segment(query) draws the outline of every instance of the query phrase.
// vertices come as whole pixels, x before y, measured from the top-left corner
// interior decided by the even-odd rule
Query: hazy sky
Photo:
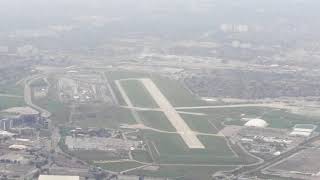
[[[257,11],[264,13],[280,11],[287,12],[292,10],[301,15],[312,12],[316,13],[320,4],[318,0],[253,0],[181,0],[53,0],[55,1],[49,0],[0,0],[0,13],[2,18],[12,18],[17,17],[25,19],[30,18],[62,17],[66,18],[83,15],[121,16],[138,15],[145,15],[149,14],[158,15],[184,15],[188,16],[215,14],[215,12],[220,13],[225,13],[226,16],[232,16],[236,17],[240,11],[243,14],[252,12],[251,14]]]
[[[253,27],[257,27],[274,32],[278,31],[282,32],[282,27],[286,27],[283,33],[287,34],[287,29],[299,28],[315,32],[319,29],[320,24],[315,21],[320,18],[319,10],[320,4],[320,0],[26,0],[0,0],[0,20],[3,24],[0,27],[0,32],[10,32],[20,30],[28,30],[32,29],[41,30],[51,26],[79,26],[87,28],[91,26],[96,27],[105,27],[104,31],[141,31],[150,32],[161,31],[165,33],[170,32],[178,34],[184,32],[199,32],[203,33],[217,30],[221,24],[245,24]]]

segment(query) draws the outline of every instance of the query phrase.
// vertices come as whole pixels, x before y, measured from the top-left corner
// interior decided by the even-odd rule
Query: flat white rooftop
[[[78,176],[64,176],[60,175],[62,176],[58,175],[40,175],[38,180],[78,180],[81,178]]]
[[[23,115],[36,115],[40,113],[36,110],[30,107],[14,107],[4,110],[4,112],[11,113],[15,113]]]

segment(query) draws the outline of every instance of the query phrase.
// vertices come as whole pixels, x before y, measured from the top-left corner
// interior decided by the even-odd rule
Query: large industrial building
[[[15,108],[11,108],[1,111],[0,114],[0,129],[5,130],[5,131],[15,127],[17,127],[21,125],[31,125],[38,122],[40,119],[40,113],[34,109],[29,107],[13,107]]]
[[[268,123],[265,121],[261,119],[252,119],[248,121],[243,125],[250,127],[258,127],[263,128],[268,126]]]
[[[80,180],[80,177],[78,176],[68,176],[52,175],[40,175],[38,179],[39,180]]]
[[[289,134],[292,136],[300,136],[309,137],[314,131],[317,127],[316,125],[308,124],[297,124],[293,127],[293,131]]]

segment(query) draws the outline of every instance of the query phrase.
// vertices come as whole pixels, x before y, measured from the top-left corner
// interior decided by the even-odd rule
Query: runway
[[[160,108],[164,113],[170,122],[176,130],[180,135],[186,144],[189,148],[193,148],[204,149],[205,147],[201,142],[196,135],[189,127],[179,114],[164,95],[162,93],[156,85],[151,79],[145,78],[143,79],[137,79],[142,82],[146,89],[150,94],[153,98]]]

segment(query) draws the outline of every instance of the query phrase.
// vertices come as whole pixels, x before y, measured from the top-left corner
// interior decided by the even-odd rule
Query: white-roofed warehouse
[[[315,130],[317,127],[316,125],[310,124],[297,124],[293,127],[293,131],[290,134],[290,135],[295,136],[302,136],[307,137],[311,135]]]
[[[62,176],[58,175],[40,175],[38,179],[39,180],[80,180],[80,177],[78,176],[64,176],[60,175]]]
[[[268,124],[265,120],[259,119],[255,118],[257,119],[252,119],[246,122],[244,125],[250,127],[261,127],[261,128],[269,126],[268,125]]]

